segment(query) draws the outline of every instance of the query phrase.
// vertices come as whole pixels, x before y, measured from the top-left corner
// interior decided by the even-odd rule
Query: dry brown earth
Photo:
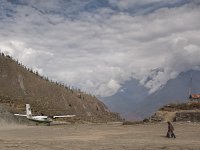
[[[117,124],[86,124],[72,125],[40,126],[26,126],[10,124],[11,125],[0,125],[0,149],[3,150],[162,150],[160,149],[169,150],[200,150],[200,123],[178,123],[174,124],[175,130],[177,137],[176,139],[169,139],[165,137],[167,127],[165,123],[158,123],[160,124],[131,125],[125,126]]]
[[[51,81],[46,77],[40,76],[36,71],[35,73],[21,64],[15,61],[8,56],[5,56],[0,53],[0,117],[2,116],[4,120],[8,117],[3,116],[4,111],[2,108],[11,113],[24,113],[25,109],[25,104],[29,103],[31,105],[32,113],[35,115],[40,115],[41,113],[48,116],[57,115],[69,114],[73,114],[77,116],[77,120],[96,122],[119,121],[121,119],[118,114],[110,112],[106,106],[94,96],[81,91],[80,89],[76,89],[68,87],[63,84]]]

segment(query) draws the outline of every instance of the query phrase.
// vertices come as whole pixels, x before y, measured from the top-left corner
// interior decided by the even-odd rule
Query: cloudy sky
[[[102,96],[108,96],[112,95],[118,91],[123,83],[133,78],[139,80],[142,85],[149,89],[149,93],[153,93],[165,84],[168,80],[176,77],[179,73],[193,69],[200,70],[200,0],[0,0],[0,47],[1,51],[14,57],[29,67],[54,80],[61,81],[68,85],[80,88],[85,91]]]

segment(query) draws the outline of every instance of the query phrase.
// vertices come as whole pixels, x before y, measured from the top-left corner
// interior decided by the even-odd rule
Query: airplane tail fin
[[[32,118],[31,107],[30,109],[30,104],[26,104],[26,112],[27,118]]]

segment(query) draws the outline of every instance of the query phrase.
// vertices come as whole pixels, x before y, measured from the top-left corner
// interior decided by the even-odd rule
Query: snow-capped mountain
[[[142,119],[149,116],[160,107],[164,105],[169,103],[173,103],[187,101],[189,96],[189,90],[190,86],[192,89],[192,93],[200,93],[200,71],[189,71],[187,72],[181,73],[179,76],[174,79],[169,80],[161,89],[151,94],[148,94],[148,90],[144,87],[137,81],[133,79],[130,81],[126,82],[118,92],[114,95],[110,97],[107,97],[103,98],[104,103],[113,111],[120,112],[121,116],[129,120],[140,119]],[[191,79],[192,76],[192,81]]]

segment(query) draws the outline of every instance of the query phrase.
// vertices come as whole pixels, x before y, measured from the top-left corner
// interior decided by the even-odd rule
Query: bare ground
[[[174,124],[177,139],[169,139],[165,137],[167,127],[166,123],[160,123],[158,124],[132,125],[124,126],[117,124],[87,124],[71,125],[39,126],[26,126],[11,124],[8,125],[4,124],[0,124],[0,150],[163,150],[200,150],[200,123],[178,123]]]

